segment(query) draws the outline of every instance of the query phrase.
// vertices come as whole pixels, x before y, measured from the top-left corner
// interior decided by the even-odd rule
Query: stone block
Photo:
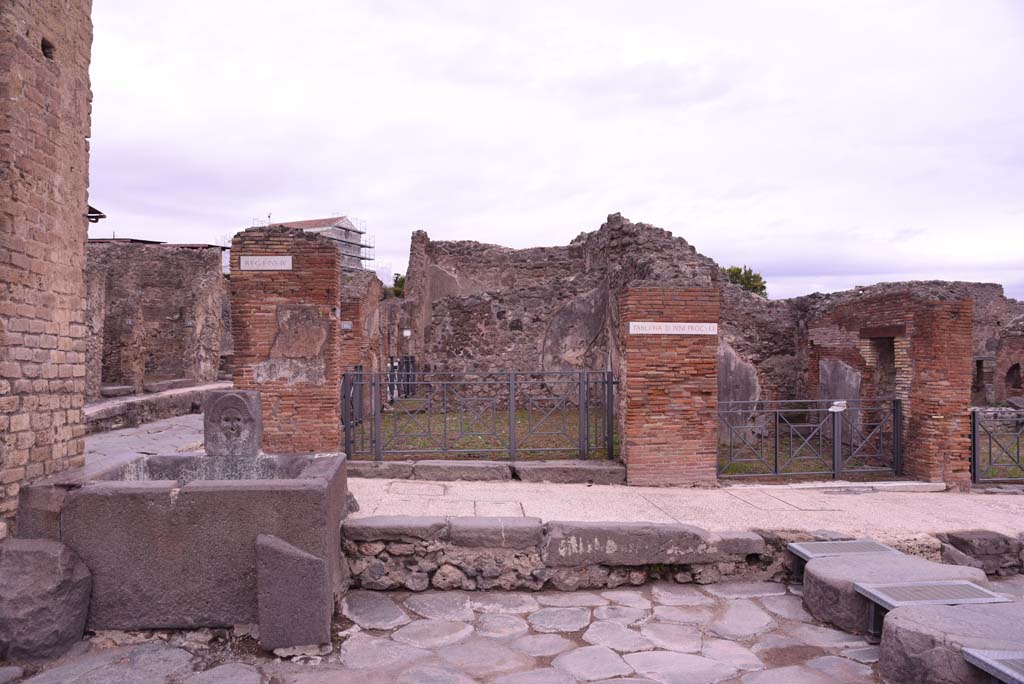
[[[964,660],[961,653],[964,647],[991,650],[1021,650],[1024,637],[1024,603],[1016,603],[949,606],[904,606],[889,612],[885,619],[882,636],[879,669],[884,681],[902,684],[946,684],[981,683],[989,681],[987,677]]]
[[[66,487],[39,484],[22,487],[19,493],[17,518],[19,538],[47,539],[60,541],[60,516],[68,491]]]
[[[854,590],[854,583],[905,582],[953,580],[967,580],[987,588],[989,584],[983,571],[976,568],[940,564],[919,557],[889,553],[872,553],[818,558],[807,563],[804,574],[804,605],[814,617],[851,633],[864,633],[867,628],[869,601]]]
[[[262,411],[259,391],[224,390],[209,393],[203,408],[204,420],[204,449],[209,456],[253,457],[259,454],[262,440]]]
[[[725,531],[714,533],[712,537],[714,546],[722,556],[743,557],[753,555],[763,555],[767,553],[767,545],[763,537],[753,532],[741,531]]]
[[[513,472],[520,481],[528,482],[615,484],[626,484],[626,470],[624,465],[616,461],[598,461],[556,460],[552,461],[518,462],[512,465]]]
[[[72,551],[59,542],[37,539],[9,539],[0,544],[0,660],[31,660],[58,657],[81,639],[85,629],[91,586],[91,577],[88,568]]]
[[[449,538],[455,546],[521,549],[535,549],[543,539],[543,526],[540,518],[514,517],[452,517],[449,521],[450,525]]]
[[[705,530],[691,526],[676,524],[579,522],[551,522],[546,525],[547,535],[541,547],[541,555],[546,565],[553,567],[598,565],[633,566],[648,564],[684,564],[717,561],[717,550],[713,547],[714,536]]]
[[[260,646],[266,650],[289,647],[328,644],[331,640],[331,620],[334,604],[330,579],[326,561],[308,553],[274,536],[261,534],[256,537],[256,560],[259,639]]]
[[[374,516],[347,520],[343,527],[343,537],[349,541],[364,542],[372,541],[439,540],[448,539],[448,518],[439,516],[424,517],[410,516]]]
[[[390,479],[409,479],[413,478],[414,465],[412,461],[378,461],[349,460],[348,465],[348,473],[350,477]]]
[[[419,480],[450,481],[464,480],[472,481],[511,480],[511,469],[508,463],[493,461],[461,461],[425,460],[416,462],[414,466],[414,478]]]
[[[93,593],[88,622],[92,629],[196,628],[257,622],[256,539],[259,534],[273,535],[312,555],[325,560],[334,592],[340,592],[343,581],[339,529],[345,514],[346,498],[343,458],[337,457],[324,477],[281,480],[195,481],[179,489],[176,481],[102,482],[88,484],[70,495],[61,516],[62,540],[80,555],[93,572]]]

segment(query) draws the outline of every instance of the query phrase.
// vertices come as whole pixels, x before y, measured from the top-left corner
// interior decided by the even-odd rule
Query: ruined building
[[[87,332],[84,318],[90,116],[89,68],[92,38],[89,0],[6,0],[0,4],[0,258],[0,484],[0,537],[4,520],[12,517],[21,483],[83,463],[82,405],[85,385]]]
[[[217,380],[226,348],[230,348],[230,309],[226,279],[221,270],[221,247],[209,245],[180,245],[128,239],[93,239],[88,241],[86,266],[87,298],[86,323],[88,330],[86,400],[165,388],[169,386],[206,383]]]
[[[784,300],[768,300],[729,283],[716,263],[666,231],[614,215],[597,231],[582,234],[567,246],[517,249],[466,241],[433,241],[421,230],[413,234],[404,300],[388,305],[401,307],[400,325],[410,336],[396,336],[400,353],[416,356],[420,368],[444,370],[599,370],[616,368],[614,297],[625,282],[714,284],[721,292],[721,331],[719,347],[719,400],[795,399],[808,396],[893,395],[900,379],[896,369],[906,365],[908,322],[882,326],[859,325],[857,318],[902,321],[922,302],[971,300],[970,353],[959,362],[970,376],[975,404],[997,403],[1021,394],[1020,365],[1024,358],[1024,303],[1006,297],[998,284],[951,282],[886,283],[833,294],[815,294]]]

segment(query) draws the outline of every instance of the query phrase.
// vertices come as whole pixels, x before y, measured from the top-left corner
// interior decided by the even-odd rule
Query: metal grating
[[[1008,684],[1024,684],[1024,651],[998,651],[964,648],[963,655],[966,661],[997,679]]]
[[[932,581],[897,583],[854,583],[857,592],[886,609],[891,610],[899,606],[914,605],[950,605],[1009,602],[1009,599],[966,580],[954,580],[950,581]]]
[[[859,539],[861,540],[839,541],[803,542],[788,543],[788,548],[794,555],[805,560],[810,560],[815,558],[853,554],[876,553],[885,552],[900,553],[893,548],[870,539]]]

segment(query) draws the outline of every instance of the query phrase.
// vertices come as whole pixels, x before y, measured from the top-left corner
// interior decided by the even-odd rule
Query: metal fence
[[[977,409],[971,412],[972,459],[971,464],[972,479],[976,482],[995,481],[1017,481],[1024,480],[1024,448],[1022,444],[1024,432],[1024,411],[1005,409]]]
[[[355,371],[345,374],[341,385],[342,417],[346,453],[355,458],[483,458],[612,458],[614,454],[614,379],[609,371],[520,373],[516,372],[480,373],[426,372],[397,368],[381,373]]]
[[[721,477],[807,476],[829,476],[837,478],[845,474],[900,475],[902,468],[902,406],[900,400],[879,399],[844,402],[824,400],[719,402],[718,472]]]

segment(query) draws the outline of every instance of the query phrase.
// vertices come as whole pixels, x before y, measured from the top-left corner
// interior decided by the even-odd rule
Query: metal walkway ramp
[[[1024,684],[1024,651],[998,651],[964,648],[962,652],[964,659],[969,663],[989,675],[989,682],[993,684]]]
[[[868,600],[870,604],[868,624],[868,639],[874,641],[880,640],[885,613],[901,606],[916,605],[950,605],[1005,603],[1011,600],[966,580],[949,580],[943,581],[903,582],[891,583],[854,583],[854,589]]]

